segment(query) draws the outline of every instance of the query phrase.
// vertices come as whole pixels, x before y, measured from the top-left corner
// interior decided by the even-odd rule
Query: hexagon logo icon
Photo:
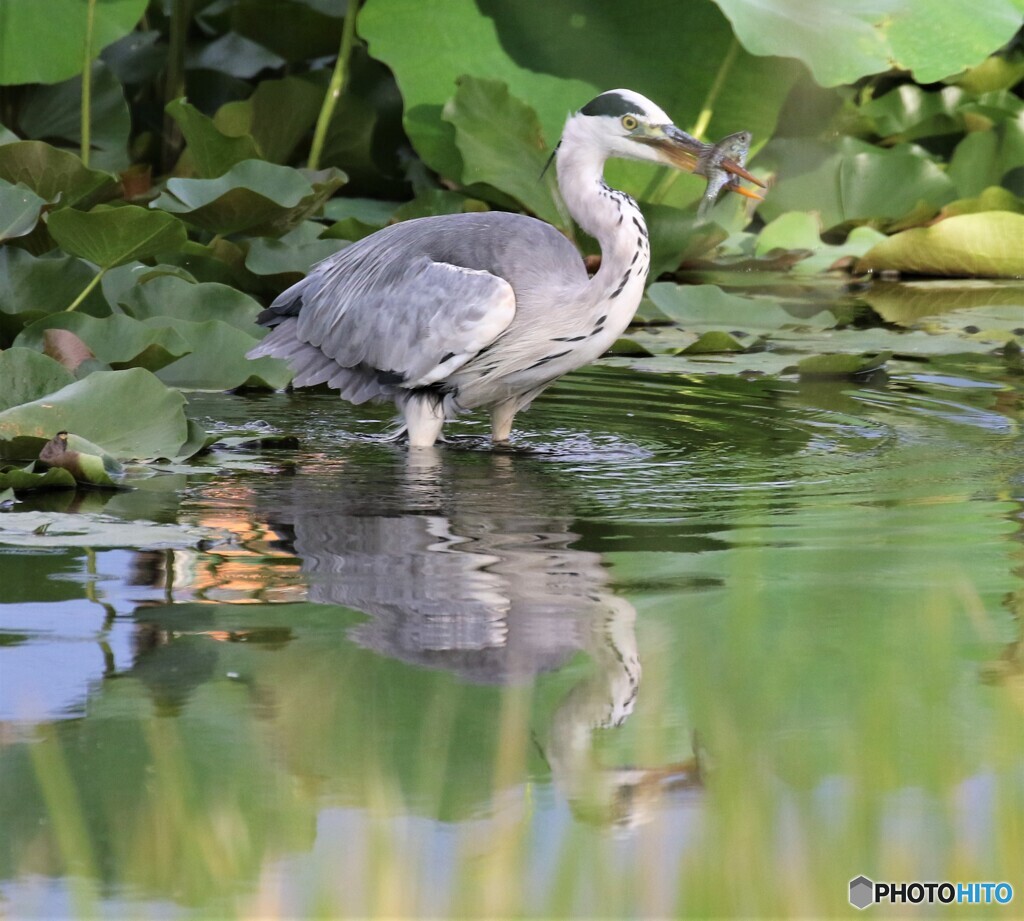
[[[865,876],[861,875],[849,881],[849,901],[855,908],[863,910],[874,902],[874,896],[873,892],[874,886],[873,882]]]

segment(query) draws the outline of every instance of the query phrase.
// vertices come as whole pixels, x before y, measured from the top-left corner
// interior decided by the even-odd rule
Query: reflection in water
[[[480,458],[484,470],[459,467],[444,450],[417,449],[406,455],[398,488],[406,500],[386,515],[366,510],[365,483],[314,477],[290,477],[257,503],[257,509],[289,549],[301,558],[312,601],[350,606],[371,616],[348,631],[359,645],[407,663],[450,671],[466,682],[493,684],[523,683],[564,664],[581,651],[595,664],[594,674],[573,688],[558,708],[540,745],[556,782],[582,813],[629,825],[651,804],[652,791],[700,782],[692,764],[657,771],[600,766],[592,753],[594,730],[618,727],[632,714],[642,677],[635,632],[636,609],[609,591],[607,571],[598,553],[572,549],[578,539],[551,483],[535,480],[536,468],[498,453]]]

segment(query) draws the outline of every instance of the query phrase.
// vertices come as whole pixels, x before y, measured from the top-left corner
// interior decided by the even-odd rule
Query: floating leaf
[[[142,369],[96,372],[38,400],[10,408],[0,413],[0,456],[34,456],[56,431],[74,431],[93,442],[115,457],[124,458],[176,457],[189,434],[184,411],[184,399],[181,394],[168,388],[149,372]]]
[[[881,352],[864,355],[852,354],[827,354],[810,356],[797,362],[797,372],[802,379],[832,379],[862,376],[880,370],[892,357],[892,352]]]
[[[40,348],[44,343],[46,334],[58,331],[70,331],[90,350],[90,354],[117,370],[132,367],[142,367],[154,372],[187,354],[193,348],[179,333],[169,326],[155,327],[125,315],[116,315],[102,319],[71,313],[63,313],[43,318],[22,331],[14,344],[31,349]]]
[[[0,145],[0,178],[12,184],[22,183],[48,202],[59,202],[60,206],[84,207],[116,193],[117,180],[107,173],[87,168],[77,156],[40,141],[29,140]]]
[[[76,482],[72,473],[66,469],[54,468],[38,471],[34,471],[34,463],[23,467],[0,466],[0,490],[11,490],[16,493],[50,490],[76,489]]]
[[[49,232],[65,250],[106,269],[138,259],[151,257],[163,251],[176,249],[184,243],[187,237],[184,225],[173,216],[132,205],[114,206],[100,205],[89,212],[67,209],[55,212],[48,219]]]
[[[104,489],[118,489],[123,488],[111,479],[105,459],[102,455],[81,450],[79,445],[74,443],[68,432],[58,432],[40,451],[39,462],[48,468],[64,470],[71,474],[76,483]]]
[[[26,235],[34,229],[47,202],[23,184],[13,184],[0,179],[0,242]]]
[[[103,515],[48,512],[11,512],[0,519],[0,543],[23,547],[130,547],[136,550],[181,549],[194,547],[203,542],[230,538],[226,532],[197,526],[139,521],[126,522],[123,518]]]
[[[69,78],[80,71],[87,33],[87,4],[77,0],[48,0],[44,3],[26,2],[22,0],[0,0],[0,84],[54,83]],[[93,6],[92,49],[95,55],[107,45],[132,31],[146,10],[148,0],[108,0]]]
[[[217,179],[169,179],[164,191],[151,206],[180,216],[190,223],[212,232],[226,234],[246,232],[256,235],[280,235],[305,220],[344,183],[344,174],[337,170],[326,170],[307,176],[299,171],[258,160],[245,160]]]
[[[222,175],[240,162],[260,157],[255,140],[249,135],[229,136],[221,131],[212,120],[183,99],[176,99],[167,104],[165,111],[177,122],[188,145],[188,150],[199,176],[203,178],[214,178]]]
[[[682,350],[686,354],[697,354],[731,352],[740,352],[745,350],[745,346],[727,332],[719,331],[708,331],[703,333],[692,343]]]
[[[916,228],[899,233],[876,245],[860,260],[859,267],[863,271],[895,270],[912,274],[950,276],[1023,278],[1024,274],[1024,215],[1001,211],[954,216],[927,228]]]
[[[15,347],[0,352],[0,411],[35,400],[72,383],[75,377],[65,368],[53,359],[28,348]]]

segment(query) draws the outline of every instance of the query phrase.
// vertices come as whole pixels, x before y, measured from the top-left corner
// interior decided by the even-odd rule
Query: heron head
[[[615,89],[600,94],[580,109],[571,120],[578,123],[580,129],[587,131],[594,143],[603,145],[608,156],[651,161],[691,172],[699,166],[701,155],[709,150],[709,146],[676,126],[662,109],[646,97],[627,89]],[[729,159],[723,159],[721,166],[726,171],[759,185],[764,185],[740,165]]]

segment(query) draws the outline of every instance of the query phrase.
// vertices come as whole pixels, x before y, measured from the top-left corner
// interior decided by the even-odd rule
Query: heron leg
[[[445,418],[443,402],[431,393],[420,396],[410,397],[401,408],[406,426],[409,444],[413,446],[428,447],[434,445],[440,436]]]
[[[492,442],[505,442],[509,440],[514,417],[518,407],[515,400],[509,400],[498,404],[491,410]]]

